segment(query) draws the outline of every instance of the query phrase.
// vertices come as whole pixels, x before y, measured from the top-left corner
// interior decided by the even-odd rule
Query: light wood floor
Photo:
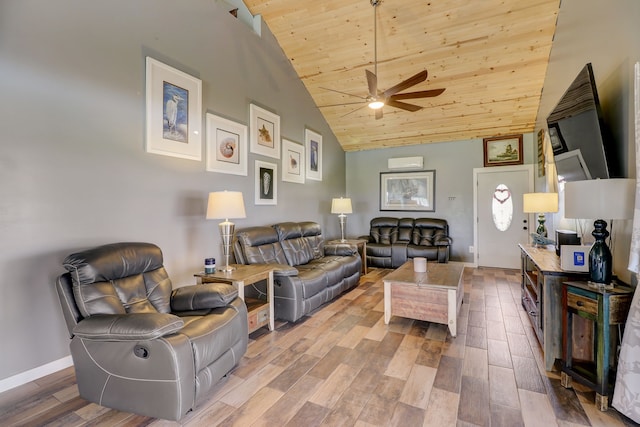
[[[544,373],[540,348],[520,303],[519,272],[510,270],[466,268],[464,276],[465,296],[456,339],[450,336],[445,326],[393,317],[388,327],[383,321],[383,292],[381,279],[389,270],[373,270],[361,279],[359,286],[296,324],[279,323],[275,332],[260,330],[252,334],[247,353],[237,368],[220,383],[209,399],[181,421],[184,426],[494,426],[629,426],[635,424],[612,409],[604,413],[595,409],[593,392],[568,390],[561,387],[558,373]],[[160,426],[177,424],[107,409],[85,401],[78,396],[74,373],[70,368],[0,394],[0,425],[123,426]]]

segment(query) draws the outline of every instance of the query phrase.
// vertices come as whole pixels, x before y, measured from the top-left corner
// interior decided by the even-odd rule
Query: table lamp
[[[523,196],[523,209],[524,213],[538,213],[538,226],[535,233],[546,238],[548,234],[545,225],[546,218],[545,217],[545,213],[553,213],[558,212],[558,193],[525,193]]]
[[[341,233],[341,242],[346,242],[345,236],[346,220],[346,214],[352,214],[352,206],[350,198],[344,198],[333,198],[332,201],[331,214],[339,214],[338,217],[339,217]]]
[[[592,235],[596,239],[589,253],[589,270],[591,282],[600,286],[610,286],[612,274],[612,254],[605,240],[609,235],[607,228],[607,223],[603,218],[611,220],[618,219],[624,220],[633,218],[634,209],[635,179],[591,179],[593,180],[575,181],[565,183],[564,195],[565,205],[565,217],[576,219],[595,219]]]
[[[231,244],[235,228],[235,224],[228,219],[231,218],[246,218],[243,196],[241,192],[229,191],[209,192],[206,219],[225,219],[219,225],[219,230],[223,244],[223,254],[225,258],[225,265],[221,270],[224,272],[231,272],[236,268],[229,265],[229,259],[231,248]]]

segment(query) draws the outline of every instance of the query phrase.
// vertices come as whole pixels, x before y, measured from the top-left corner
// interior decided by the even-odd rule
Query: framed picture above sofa
[[[277,164],[255,160],[255,205],[277,205]]]
[[[435,170],[425,170],[421,171],[391,172],[380,172],[380,211],[412,211],[435,212]]]

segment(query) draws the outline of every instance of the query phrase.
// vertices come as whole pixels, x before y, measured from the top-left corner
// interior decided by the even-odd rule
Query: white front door
[[[474,229],[475,263],[479,266],[520,269],[520,251],[517,243],[527,243],[530,230],[530,219],[528,214],[523,213],[523,194],[533,191],[533,165],[521,165],[474,169],[475,192],[474,192],[476,221]]]

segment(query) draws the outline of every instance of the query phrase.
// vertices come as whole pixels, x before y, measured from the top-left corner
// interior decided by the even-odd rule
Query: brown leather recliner
[[[214,283],[173,288],[163,264],[162,252],[157,246],[147,243],[116,243],[69,255],[63,262],[68,272],[58,278],[56,287],[71,339],[70,345],[80,397],[110,408],[168,420],[179,420],[199,403],[220,379],[236,366],[246,351],[248,340],[247,309],[234,287],[223,283]]]

